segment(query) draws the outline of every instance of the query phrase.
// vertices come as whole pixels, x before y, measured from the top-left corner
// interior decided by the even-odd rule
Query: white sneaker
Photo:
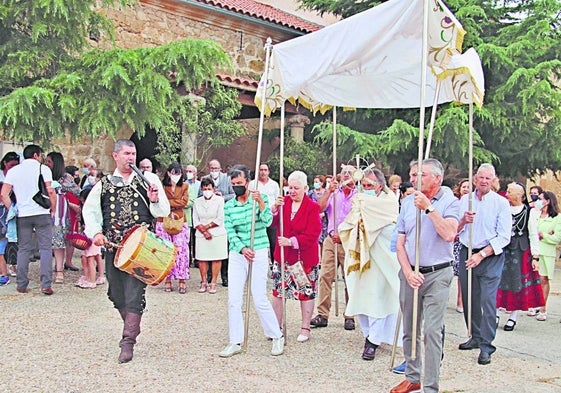
[[[242,347],[238,344],[228,344],[219,354],[219,356],[225,358],[233,356],[242,352]]]
[[[105,284],[105,278],[100,276],[101,277],[98,277],[96,281],[96,285],[101,285]]]
[[[285,340],[283,335],[279,338],[273,338],[271,354],[273,356],[277,356],[283,354],[284,348],[284,344]]]

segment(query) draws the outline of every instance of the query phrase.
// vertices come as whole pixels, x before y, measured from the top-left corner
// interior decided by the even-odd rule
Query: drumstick
[[[148,188],[149,186],[150,188],[151,184],[148,180],[138,168],[133,164],[129,164],[130,168],[144,181]]]

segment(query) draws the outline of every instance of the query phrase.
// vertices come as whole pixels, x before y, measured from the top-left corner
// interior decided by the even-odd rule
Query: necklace
[[[528,215],[528,210],[525,206],[520,212],[516,214],[512,214],[513,225],[512,226],[511,236],[523,236],[524,231],[527,227]]]

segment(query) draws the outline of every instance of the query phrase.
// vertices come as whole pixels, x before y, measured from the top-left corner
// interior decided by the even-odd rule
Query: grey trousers
[[[439,387],[440,366],[443,347],[442,336],[445,316],[453,274],[453,268],[449,267],[433,272],[424,274],[425,280],[418,291],[418,310],[417,314],[416,355],[415,360],[411,360],[412,347],[413,297],[414,290],[410,287],[401,271],[399,272],[400,286],[400,304],[403,315],[403,347],[406,363],[405,378],[412,383],[420,383],[423,363],[421,357],[421,326],[424,321],[424,340],[425,346],[423,392],[428,393],[438,393]]]
[[[476,267],[472,271],[472,327],[471,325],[472,338],[480,343],[480,350],[491,354],[495,352],[496,348],[492,343],[496,334],[496,303],[497,291],[500,283],[504,262],[504,253],[497,255],[493,255],[486,258]],[[467,279],[468,274],[466,268],[465,262],[467,258],[467,249],[464,245],[460,252],[460,260],[458,268],[464,306],[464,318],[467,324],[469,311],[467,306],[468,302]]]
[[[38,244],[40,259],[40,274],[41,288],[47,288],[51,287],[52,279],[52,228],[53,222],[50,214],[44,214],[35,216],[21,217],[17,217],[18,254],[17,252],[17,288],[22,289],[26,289],[29,283],[28,275],[30,258],[34,250],[32,239],[33,229],[35,229],[35,233]]]

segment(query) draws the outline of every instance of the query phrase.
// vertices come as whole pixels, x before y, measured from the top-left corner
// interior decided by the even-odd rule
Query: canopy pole
[[[337,177],[337,156],[336,152],[337,140],[337,112],[336,107],[333,107],[332,121],[333,131],[333,177],[332,181],[336,181]],[[334,253],[335,273],[335,283],[334,287],[335,293],[335,316],[339,316],[339,290],[338,286],[339,276],[338,249],[338,243],[333,242]],[[333,208],[334,232],[338,232],[337,229],[337,220],[336,197],[334,193],[332,202]]]
[[[287,337],[286,308],[286,301],[285,278],[285,252],[284,246],[280,246],[280,251],[281,267],[280,265],[281,283],[282,313],[282,323],[283,335]],[[285,115],[285,107],[284,103],[281,107],[280,136],[279,168],[280,174],[279,178],[281,183],[283,182],[284,170],[284,143]],[[281,205],[279,211],[279,223],[280,235],[278,236],[284,237],[284,205]],[[285,346],[287,342],[285,339]]]
[[[473,104],[472,100],[469,104],[469,138],[468,145],[469,165],[468,174],[469,188],[468,207],[468,211],[472,211],[473,205]],[[468,335],[471,339],[472,333],[472,269],[468,269],[467,274],[468,279],[467,288],[467,313]],[[471,258],[473,244],[472,235],[473,225],[469,223],[468,232],[468,248],[467,259]]]
[[[421,192],[422,167],[424,134],[425,112],[426,82],[427,78],[426,73],[427,67],[428,45],[428,12],[429,0],[424,0],[423,5],[423,30],[422,53],[421,76],[420,105],[419,138],[418,145],[417,180],[417,191]],[[411,356],[412,361],[416,359],[417,345],[417,338],[418,296],[418,288],[415,288],[413,294],[412,327],[412,331]],[[415,275],[419,274],[420,247],[421,235],[421,211],[417,209],[416,218],[416,234],[415,257],[415,265],[414,269]]]
[[[433,104],[432,109],[430,122],[426,148],[425,153],[425,159],[430,158],[430,153],[431,147],[434,128],[436,115],[439,96],[441,86],[441,82],[439,79],[437,82]]]
[[[261,159],[261,154],[264,123],[264,116],[266,100],[266,85],[268,82],[269,66],[270,56],[272,49],[272,39],[268,37],[264,48],[266,53],[265,64],[265,85],[262,92],[259,125],[258,140],[256,153],[255,168],[254,190],[257,190],[258,170]],[[252,263],[248,263],[248,273],[246,284],[245,304],[246,308],[244,324],[244,335],[243,350],[247,352],[249,325],[250,298],[252,275]],[[254,250],[255,234],[256,202],[252,198],[252,216],[251,221],[250,244],[249,248],[253,251]]]

